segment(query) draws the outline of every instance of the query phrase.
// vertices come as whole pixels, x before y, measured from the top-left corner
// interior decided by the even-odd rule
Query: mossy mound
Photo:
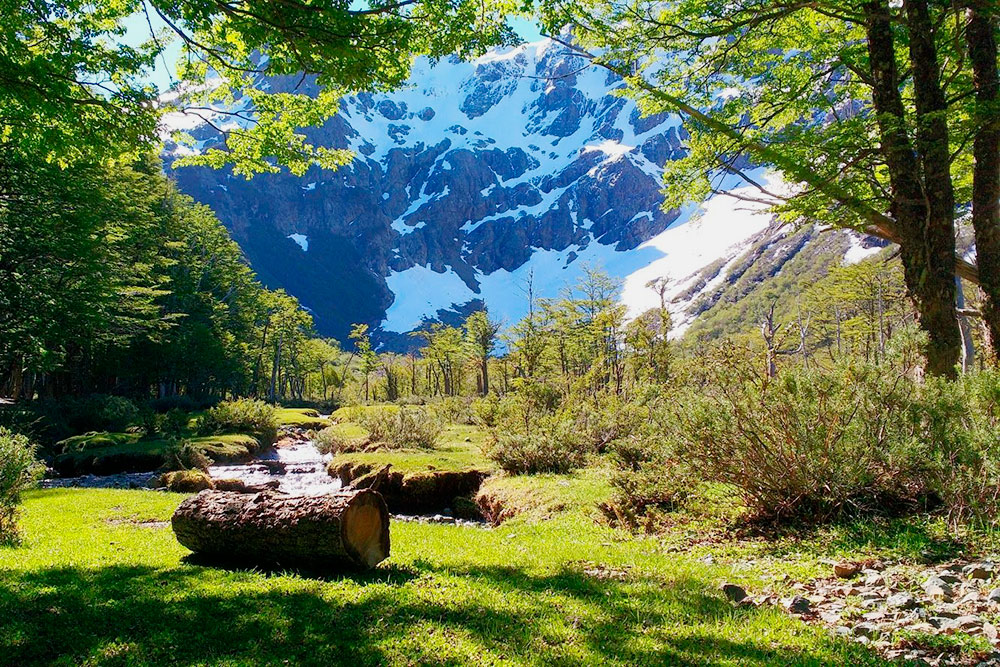
[[[141,440],[131,434],[104,433],[100,434],[88,434],[85,440],[76,440],[74,445],[82,448],[56,457],[51,465],[62,476],[78,476],[87,474],[106,475],[130,472],[150,472],[165,466],[168,462],[168,452],[175,443],[163,439]],[[194,437],[184,441],[215,463],[248,461],[261,446],[260,441],[252,436],[239,434]],[[120,443],[107,446],[96,446],[104,442]]]
[[[305,408],[281,408],[276,411],[277,422],[279,427],[286,427],[297,428],[307,430],[319,430],[331,425],[330,420],[323,418],[317,410]]]
[[[391,464],[382,466],[372,463],[343,460],[339,457],[330,462],[328,473],[357,488],[375,488],[381,493],[391,511],[402,513],[438,512],[446,508],[454,508],[456,498],[467,498],[476,492],[490,472],[481,470],[426,470],[409,472],[393,469]]]
[[[195,493],[203,490],[216,488],[214,482],[208,475],[201,471],[195,470],[183,470],[166,473],[159,478],[160,486],[165,487],[168,491],[182,493]]]
[[[481,486],[474,499],[483,516],[493,524],[497,525],[516,516],[523,516],[529,520],[535,521],[548,519],[562,512],[573,511],[589,514],[596,513],[598,504],[607,500],[610,496],[611,490],[606,471],[599,469],[587,469],[570,474],[502,475],[490,477]]]

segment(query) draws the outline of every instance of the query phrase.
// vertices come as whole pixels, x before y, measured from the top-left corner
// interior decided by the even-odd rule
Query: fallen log
[[[196,553],[233,562],[326,568],[370,568],[388,557],[390,548],[388,509],[381,495],[371,490],[354,490],[322,496],[289,496],[271,491],[251,495],[225,491],[205,490],[181,503],[172,517],[172,528],[179,543]]]

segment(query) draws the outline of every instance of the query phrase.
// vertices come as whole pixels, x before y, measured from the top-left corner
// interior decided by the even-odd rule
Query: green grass
[[[154,492],[64,489],[28,493],[24,509],[24,545],[0,550],[0,655],[7,664],[439,664],[594,664],[829,665],[882,664],[872,653],[772,609],[734,608],[716,592],[719,582],[734,575],[729,566],[706,564],[687,554],[666,552],[657,539],[636,539],[603,527],[573,511],[541,524],[514,520],[495,530],[393,522],[393,556],[371,573],[324,576],[207,568],[188,561],[165,523],[182,497]]]
[[[159,457],[164,458],[173,443],[164,439],[141,440],[137,434],[101,433],[78,437],[88,437],[89,446],[57,457],[57,468],[71,460],[76,465],[86,460],[114,457],[132,457],[136,458]],[[185,440],[214,461],[233,460],[243,458],[260,447],[258,440],[252,436],[239,434],[187,437]],[[116,442],[121,443],[108,446],[100,446],[105,442]]]
[[[405,448],[341,454],[334,458],[332,464],[335,467],[345,463],[364,464],[378,468],[390,463],[394,469],[405,474],[432,471],[458,471],[477,470],[487,472],[494,469],[493,463],[483,456],[481,447],[487,437],[485,432],[475,426],[449,425],[444,429],[438,442],[433,449],[423,449]],[[362,428],[352,423],[344,423],[341,427],[352,426]]]
[[[561,512],[570,511],[586,514],[595,514],[597,504],[610,498],[611,489],[606,471],[598,468],[589,468],[569,474],[547,474],[508,476],[499,475],[486,479],[477,495],[482,498],[487,498],[490,504],[496,503],[512,516],[519,516],[532,521],[547,519]]]
[[[324,428],[332,424],[329,420],[322,418],[316,410],[305,408],[280,408],[276,410],[278,426],[284,426],[316,430]]]

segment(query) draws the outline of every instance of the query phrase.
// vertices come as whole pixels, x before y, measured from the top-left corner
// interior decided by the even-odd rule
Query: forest
[[[481,2],[294,0],[32,0],[0,4],[0,664],[34,664],[998,664],[1000,657],[1000,8],[994,0],[734,0]],[[387,351],[374,327],[359,321],[343,341],[320,336],[309,310],[285,290],[266,287],[214,210],[180,191],[170,170],[205,166],[241,177],[344,168],[356,155],[312,142],[347,94],[393,91],[407,83],[415,57],[472,59],[521,42],[512,20],[531,22],[550,43],[613,78],[644,115],[675,114],[683,121],[683,152],[662,173],[664,211],[727,197],[765,208],[781,233],[695,275],[697,299],[685,304],[665,277],[644,285],[653,307],[637,314],[623,302],[623,282],[596,263],[555,289],[530,273],[510,285],[526,315],[507,321],[486,300],[470,312],[423,319],[403,352]],[[240,121],[218,127],[224,144],[164,162],[163,144],[197,145],[190,133],[165,121],[210,112]],[[262,77],[315,77],[318,94],[261,85]],[[871,251],[849,262],[844,239],[862,239]],[[312,521],[334,522],[336,539],[314,532]],[[167,65],[169,94],[149,78]],[[747,185],[737,195],[720,185],[733,176]],[[356,527],[379,512],[380,529]],[[787,261],[783,247],[809,248]],[[758,167],[780,177],[762,183]]]

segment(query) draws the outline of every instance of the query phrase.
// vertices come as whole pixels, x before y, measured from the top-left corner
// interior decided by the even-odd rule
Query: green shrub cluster
[[[15,433],[4,427],[0,427],[0,543],[9,543],[17,541],[18,533],[16,522],[22,493],[36,481],[41,472],[41,467],[35,457],[35,448],[26,436]]]
[[[488,397],[477,401],[472,408],[478,422],[490,429],[491,437],[483,452],[502,469],[513,474],[556,473],[567,472],[585,465],[589,455],[596,451],[593,436],[581,429],[573,410],[559,410],[560,396],[558,390],[543,382],[520,382],[516,392],[500,398]],[[567,399],[565,405],[572,405],[576,401]]]
[[[199,431],[205,435],[236,433],[252,434],[265,444],[273,443],[277,436],[277,409],[269,404],[257,399],[239,399],[222,402],[207,411],[199,420]]]
[[[137,404],[128,398],[109,395],[95,394],[90,396],[43,400],[33,407],[44,424],[44,431],[51,440],[60,440],[75,434],[93,431],[124,431],[130,427],[142,425],[142,413]]]
[[[1000,376],[992,372],[968,376],[956,382],[912,379],[910,366],[889,361],[876,364],[855,361],[824,370],[791,367],[772,377],[759,357],[729,349],[706,361],[701,376],[675,390],[650,421],[650,427],[613,447],[620,472],[614,478],[617,507],[622,514],[641,514],[654,506],[668,508],[684,501],[686,492],[700,482],[721,483],[735,490],[746,509],[746,517],[771,521],[828,521],[843,517],[905,513],[944,505],[956,520],[994,522],[998,515],[997,501],[1000,422],[997,418]]]
[[[361,411],[358,421],[368,431],[370,443],[391,448],[420,447],[429,448],[435,445],[443,429],[441,420],[425,408],[410,406],[390,407],[369,408]]]
[[[350,432],[349,428],[337,423],[316,432],[313,441],[314,446],[323,454],[338,454],[358,451],[368,443],[368,438],[358,437]]]

